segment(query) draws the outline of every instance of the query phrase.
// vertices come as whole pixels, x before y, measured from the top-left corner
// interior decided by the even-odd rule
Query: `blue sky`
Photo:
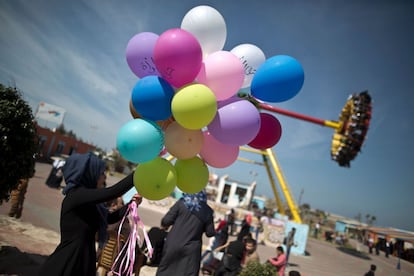
[[[303,188],[302,203],[309,203],[311,207],[350,217],[368,214],[377,216],[377,225],[395,227],[414,231],[414,221],[412,213],[414,206],[413,148],[412,143],[414,133],[411,121],[414,117],[414,35],[414,4],[410,1],[244,1],[171,1],[167,0],[137,1],[80,0],[72,1],[36,0],[31,1],[3,0],[0,4],[0,82],[11,85],[15,83],[35,110],[41,100],[67,109],[64,125],[85,139],[109,150],[115,147],[117,133],[120,127],[131,119],[128,107],[131,91],[138,78],[129,70],[125,57],[125,49],[128,42],[135,34],[146,31],[160,34],[169,29],[179,27],[184,16],[191,8],[201,5],[211,5],[223,15],[227,28],[227,37],[224,49],[229,51],[239,44],[248,43],[258,46],[268,58],[280,54],[291,55],[302,64],[305,74],[305,82],[299,94],[291,100],[273,105],[292,111],[327,120],[336,120],[349,94],[368,89],[373,99],[373,116],[367,138],[361,152],[351,164],[351,168],[340,167],[330,159],[330,147],[333,130],[276,114],[282,125],[283,135],[274,150],[296,202]],[[249,182],[257,172],[258,194],[272,195],[265,171],[262,167],[239,162],[225,169],[210,169],[220,175],[227,173],[233,178]],[[262,157],[241,152],[240,156],[260,161]]]

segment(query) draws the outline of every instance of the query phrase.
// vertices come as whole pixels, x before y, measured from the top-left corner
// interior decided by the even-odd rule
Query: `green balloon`
[[[186,193],[193,194],[198,192],[205,188],[208,182],[209,177],[209,173],[208,168],[204,162],[199,157],[195,157],[190,159],[178,159],[175,163],[175,167],[178,177],[177,183],[177,187],[182,191]]]
[[[174,190],[176,186],[177,182],[177,173],[173,165],[168,161],[160,157],[156,157],[156,158],[148,162],[143,163],[138,165],[134,173],[133,178],[134,184],[139,194],[143,197],[150,200],[160,200],[164,198],[169,196]]]
[[[189,84],[179,89],[175,94],[172,100],[171,105],[172,113],[176,121],[185,128],[193,130],[200,129],[208,125],[214,118],[217,112],[217,101],[215,96],[209,87],[201,84]]]

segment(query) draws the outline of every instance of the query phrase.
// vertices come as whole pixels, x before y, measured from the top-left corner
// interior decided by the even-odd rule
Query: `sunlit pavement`
[[[0,206],[0,244],[14,246],[23,252],[47,255],[53,251],[59,241],[59,226],[60,206],[63,196],[59,189],[52,189],[45,185],[45,181],[51,169],[51,165],[42,163],[36,163],[36,175],[30,181],[22,216],[19,220],[7,216],[10,206],[8,202]],[[364,259],[342,251],[336,246],[327,242],[310,238],[308,241],[306,251],[310,254],[306,256],[292,255],[289,260],[290,264],[286,271],[297,270],[306,276],[327,276],[338,275],[351,276],[362,275],[369,270],[370,264],[377,264],[376,276],[402,275],[414,275],[414,264],[401,260],[400,265],[401,270],[397,270],[398,259],[392,256],[387,259],[383,254],[379,256],[366,254]],[[169,208],[160,204],[144,201],[139,210],[139,214],[144,223],[149,227],[158,226],[163,215]],[[258,251],[262,262],[275,255],[275,249],[264,245],[258,245]],[[115,183],[117,179],[110,176],[107,180],[109,185]],[[362,246],[362,251],[367,252],[367,248]],[[205,237],[203,243],[208,244]]]

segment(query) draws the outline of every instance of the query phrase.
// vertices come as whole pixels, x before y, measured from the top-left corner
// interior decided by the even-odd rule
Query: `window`
[[[225,184],[225,186],[223,190],[221,201],[223,203],[228,203],[228,201],[229,199],[231,186],[229,184]]]
[[[60,140],[57,146],[55,151],[55,155],[60,155],[62,154],[64,149],[65,143],[61,141]]]
[[[237,195],[239,199],[239,203],[243,203],[247,192],[247,189],[246,188],[238,187],[237,187],[236,191],[236,195]]]

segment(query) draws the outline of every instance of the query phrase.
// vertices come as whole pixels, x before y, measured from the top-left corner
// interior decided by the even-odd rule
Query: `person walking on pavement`
[[[236,219],[235,211],[232,207],[231,209],[227,214],[227,218],[226,218],[228,225],[229,230],[229,234],[230,236],[234,235],[235,231],[235,217]]]
[[[291,248],[294,244],[295,246],[294,239],[296,231],[296,229],[294,226],[289,233],[286,239],[286,265],[289,265],[288,262],[290,254]]]
[[[374,243],[374,239],[372,235],[369,235],[368,242],[369,253],[372,254],[373,252]]]
[[[242,241],[244,237],[250,234],[250,229],[252,221],[252,216],[249,214],[247,214],[242,222],[242,225],[240,230],[237,236],[237,240]]]
[[[29,180],[28,178],[22,178],[24,179],[20,179],[18,184],[16,188],[11,191],[11,206],[10,210],[8,214],[11,217],[20,218],[22,214],[23,206],[25,198],[25,195],[27,191]]]
[[[320,230],[320,225],[319,221],[317,222],[316,223],[314,229],[314,238],[316,239],[318,238],[319,228]]]

